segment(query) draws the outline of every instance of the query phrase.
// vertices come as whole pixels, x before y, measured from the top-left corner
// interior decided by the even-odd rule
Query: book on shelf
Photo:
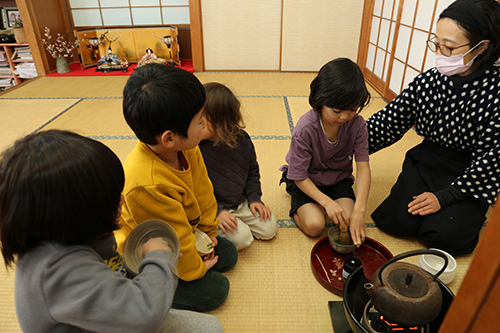
[[[29,46],[24,46],[20,47],[15,47],[14,50],[11,60],[33,60],[32,54],[30,49]]]
[[[18,59],[25,60],[30,60],[34,59],[32,57],[31,51],[19,51],[18,49],[17,54]]]
[[[7,78],[5,79],[0,79],[0,88],[7,89],[13,86],[13,82],[11,78]]]
[[[9,76],[13,75],[9,63],[5,62],[4,63],[0,63],[0,76]]]

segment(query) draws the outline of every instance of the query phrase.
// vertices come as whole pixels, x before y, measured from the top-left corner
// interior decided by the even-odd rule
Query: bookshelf
[[[7,62],[12,72],[11,75],[0,75],[0,79],[4,78],[10,78],[14,79],[15,86],[22,82],[22,78],[18,75],[14,74],[13,71],[16,70],[16,64],[26,62],[33,62],[33,59],[12,59],[12,56],[15,51],[15,48],[29,46],[29,44],[6,43],[0,43],[0,51],[5,51],[6,57],[6,61],[0,61],[4,63]]]

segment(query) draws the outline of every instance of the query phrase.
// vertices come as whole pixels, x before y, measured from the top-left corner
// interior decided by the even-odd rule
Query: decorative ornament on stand
[[[139,60],[135,69],[139,68],[147,64],[152,63],[164,64],[168,61],[165,59],[160,58],[155,55],[152,49],[148,48],[145,55]]]
[[[172,55],[171,48],[173,41],[174,41],[172,36],[166,35],[168,36],[163,36],[161,40],[167,47],[169,51],[169,59],[172,60],[173,60]],[[174,64],[171,60],[170,62],[169,60],[168,65],[174,65]]]
[[[112,43],[120,39],[121,35],[115,36],[110,38],[106,35],[110,32],[107,31],[99,37],[103,45],[105,39],[109,44],[107,53],[99,60],[96,71],[102,71],[106,73],[115,70],[121,70],[127,73],[129,65],[127,57],[120,57],[115,53],[112,52],[112,46],[111,48]]]
[[[85,43],[91,55],[92,59],[92,60],[97,61],[98,59],[98,53],[99,45],[103,44],[102,43],[102,38],[100,37],[90,37],[92,38],[87,38],[85,39]]]
[[[158,40],[167,46],[168,52],[167,60],[166,64],[174,66],[181,66],[179,54],[179,49],[177,37],[178,36],[166,35],[162,37],[158,37],[156,34],[152,34],[152,37]],[[173,27],[174,26],[169,26],[172,33],[177,34],[177,28]]]
[[[66,41],[64,37],[59,33],[57,33],[57,38],[53,39],[50,33],[50,29],[47,27],[45,27],[45,37],[47,38],[42,38],[41,40],[47,51],[52,57],[56,59],[56,65],[58,73],[66,73],[70,72],[69,65],[66,58],[72,55],[72,51],[76,48],[79,43],[78,39],[73,42]]]

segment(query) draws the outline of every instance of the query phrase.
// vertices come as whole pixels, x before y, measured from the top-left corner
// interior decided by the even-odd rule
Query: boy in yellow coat
[[[125,175],[124,202],[120,223],[121,228],[115,232],[119,252],[123,252],[123,246],[127,236],[136,225],[150,219],[163,220],[175,229],[180,239],[182,256],[179,260],[177,271],[180,279],[173,302],[172,308],[200,311],[209,311],[218,307],[226,300],[229,290],[229,280],[219,272],[232,268],[237,263],[237,249],[231,242],[217,236],[218,220],[216,216],[217,206],[211,183],[198,145],[203,135],[205,124],[202,110],[205,100],[205,92],[203,86],[193,74],[175,67],[158,64],[149,64],[142,67],[132,74],[124,89],[123,110],[125,119],[140,141],[128,156],[124,164]],[[197,251],[194,231],[197,227],[211,237],[215,251],[201,258]]]

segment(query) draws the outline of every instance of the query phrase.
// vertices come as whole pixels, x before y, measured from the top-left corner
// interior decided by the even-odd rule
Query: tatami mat
[[[267,139],[265,140],[253,140],[256,150],[257,158],[259,162],[263,195],[262,200],[267,206],[271,207],[274,214],[277,219],[289,219],[290,199],[289,195],[285,192],[285,183],[278,187],[282,172],[278,170],[285,162],[285,157],[290,145],[290,140],[278,140]]]
[[[252,136],[260,166],[264,202],[270,207],[279,221],[280,228],[275,239],[268,241],[256,241],[248,248],[241,251],[238,264],[226,274],[231,282],[231,290],[227,302],[212,313],[221,319],[226,332],[332,332],[327,301],[340,299],[317,282],[312,272],[310,260],[311,249],[321,237],[313,238],[305,236],[288,216],[290,200],[284,185],[278,186],[281,174],[278,169],[285,161],[293,128],[301,115],[311,109],[308,103],[309,85],[315,74],[301,73],[195,73],[203,83],[213,81],[225,84],[231,88],[240,99],[248,133]],[[72,130],[100,141],[107,145],[124,161],[137,142],[122,116],[121,99],[123,87],[128,77],[86,77],[42,78],[0,95],[0,146],[6,147],[19,137],[39,129],[43,130],[53,128]],[[410,239],[397,239],[378,230],[369,215],[389,192],[399,173],[406,151],[421,140],[414,132],[410,130],[400,142],[371,156],[372,184],[365,218],[367,235],[385,245],[394,255],[414,249],[424,248],[420,242]],[[4,268],[0,268],[0,332],[20,332],[15,315],[14,304],[14,270],[6,273]],[[448,286],[457,293],[473,256],[457,257],[458,266],[456,279]],[[387,103],[369,87],[373,97],[369,107],[360,114],[366,118],[383,107]],[[419,258],[410,258],[410,262],[416,263]]]
[[[2,264],[0,268],[0,278],[1,282],[0,295],[0,332],[21,332],[20,328],[18,324],[15,310],[14,301],[14,283],[15,271],[12,269],[6,272],[5,266]],[[1,258],[2,262],[3,263],[3,258]]]
[[[22,100],[12,99],[4,100],[0,99],[0,117],[1,121],[0,128],[0,150],[7,148],[13,141],[42,127],[48,122],[59,115],[79,101],[78,99],[74,99],[54,100],[50,99]]]
[[[271,241],[256,241],[248,248],[240,252],[239,262],[233,270],[226,273],[231,282],[231,290],[228,300],[220,309],[212,312],[220,318],[228,332],[327,332],[332,330],[327,305],[328,300],[340,300],[341,298],[333,294],[318,283],[312,273],[310,258],[310,252],[317,239],[305,237],[298,229],[286,228],[280,228],[277,237]]]
[[[284,97],[240,97],[242,112],[246,128],[245,130],[252,136],[290,136],[290,129],[288,124],[286,107],[284,101]]]
[[[99,141],[103,143],[109,147],[120,159],[123,163],[128,155],[137,144],[137,140],[133,139],[113,138],[106,136],[101,137],[99,136],[90,136],[90,137]]]
[[[79,103],[46,126],[44,129],[65,129],[77,132],[82,135],[91,136],[97,136],[101,135],[112,136],[134,136],[134,134],[127,124],[123,116],[122,109],[122,98],[116,98],[114,99],[82,99]]]
[[[27,85],[11,91],[13,92],[8,92],[4,95],[0,96],[0,98],[39,98],[43,97],[64,98],[71,98],[77,96],[81,98],[85,97],[94,98],[120,97],[124,86],[129,76],[110,76],[108,77],[45,77],[35,80]]]

